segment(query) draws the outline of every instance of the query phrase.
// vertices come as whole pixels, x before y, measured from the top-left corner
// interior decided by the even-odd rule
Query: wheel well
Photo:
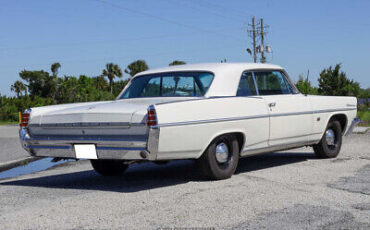
[[[242,152],[243,149],[242,149],[244,145],[245,139],[244,134],[242,133],[233,133],[233,134],[236,138],[238,142],[239,148],[239,152]]]
[[[226,133],[219,136],[228,135],[232,135],[236,137],[234,138],[236,138],[238,142],[239,152],[241,152],[244,145],[245,139],[244,134],[240,132],[236,132],[232,133]]]
[[[333,115],[330,119],[330,121],[336,120],[339,121],[339,122],[341,126],[342,132],[345,132],[345,130],[347,123],[347,118],[345,114],[335,114],[337,115]]]
[[[217,136],[213,138],[213,139],[210,143],[205,150],[210,146],[210,144],[218,138],[225,135],[231,135],[235,136],[236,140],[237,138],[239,150],[240,154],[242,151],[243,146],[244,148],[245,139],[245,135],[241,132],[231,132],[229,133],[224,133]],[[204,153],[203,151],[202,155]]]

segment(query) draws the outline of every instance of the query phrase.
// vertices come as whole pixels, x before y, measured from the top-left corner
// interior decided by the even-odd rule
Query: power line
[[[116,57],[102,57],[90,59],[85,59],[81,61],[79,61],[75,59],[61,59],[60,61],[61,63],[76,62],[81,63],[85,62],[98,61],[106,59],[115,60],[126,60],[139,58],[139,57],[144,59],[148,57],[155,57],[165,55],[175,54],[179,54],[187,52],[191,52],[192,54],[197,53],[201,53],[205,51],[210,50],[212,51],[221,49],[230,48],[234,48],[242,46],[237,44],[233,44],[229,46],[221,46],[211,47],[199,49],[195,49],[191,50],[187,49],[172,50],[168,52],[161,52],[145,54],[140,54],[136,53],[134,54]],[[52,64],[51,62],[50,65]]]
[[[182,23],[169,19],[163,17],[140,11],[126,7],[116,4],[113,3],[106,0],[93,0],[118,9],[126,11],[132,13],[141,15],[159,20],[172,24],[190,29],[206,33],[211,33],[221,35],[225,37],[233,38],[233,39],[241,41],[241,40],[242,39],[220,33],[219,33],[212,31],[206,30],[195,26],[189,25]]]
[[[117,42],[128,41],[152,40],[153,40],[165,38],[180,37],[189,36],[194,36],[194,34],[192,31],[191,33],[187,32],[188,33],[165,34],[152,36],[136,37],[129,37],[116,39],[112,40],[90,41],[86,41],[67,43],[60,43],[37,45],[33,46],[15,47],[0,47],[0,51],[13,50],[37,49],[44,48],[62,47],[75,46],[89,45],[96,44],[102,44],[107,43],[109,44]],[[231,29],[240,29],[235,27]],[[218,31],[225,31],[225,29],[220,30]],[[218,29],[217,31],[212,31],[217,33]],[[231,28],[226,28],[229,29]]]
[[[92,42],[86,41],[78,42],[67,44],[55,44],[45,45],[45,44],[38,46],[12,47],[0,47],[0,51],[12,50],[33,49],[56,47],[77,46],[93,44],[100,44],[116,42],[127,41],[150,40],[154,39],[158,39],[168,37],[175,37],[189,35],[194,35],[194,33],[178,33],[174,34],[168,35],[163,35],[143,37],[133,38],[134,37],[128,38],[124,38],[111,40],[95,41],[90,41]],[[205,30],[204,29],[181,23],[158,16],[139,11],[118,5],[105,0],[94,0],[107,5],[113,6],[112,7],[127,11],[137,14],[141,14],[145,16],[150,17],[180,26],[188,28],[194,30],[201,31],[207,33],[211,33],[220,35],[232,38],[241,42],[244,42],[244,40],[228,35],[226,35],[217,31]],[[219,31],[224,31],[223,29]]]
[[[213,6],[214,9],[215,7],[219,9],[223,12],[226,10],[232,11],[238,14],[239,14],[240,17],[246,17],[244,16],[248,15],[253,17],[254,15],[250,13],[234,9],[235,8],[231,8],[224,5],[217,4],[213,2],[211,2],[204,0],[197,0],[197,4],[198,3],[205,5],[205,3],[207,7],[212,6]]]
[[[239,22],[245,19],[240,18],[242,17],[239,18],[227,16],[223,13],[219,13],[213,10],[210,10],[209,7],[205,8],[201,6],[197,5],[197,7],[192,6],[190,5],[191,3],[187,1],[177,0],[163,0],[169,2],[170,2],[176,5],[179,4],[189,8],[192,9],[202,12],[207,12],[212,14],[218,17],[223,18],[230,20],[237,21]],[[174,2],[176,1],[177,3]]]

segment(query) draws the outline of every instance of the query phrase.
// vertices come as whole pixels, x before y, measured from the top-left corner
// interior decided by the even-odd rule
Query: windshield
[[[195,97],[204,96],[210,86],[214,76],[212,73],[206,72],[171,72],[169,73],[164,73],[145,75],[134,78],[128,88],[122,94],[119,99],[131,98],[148,97]]]

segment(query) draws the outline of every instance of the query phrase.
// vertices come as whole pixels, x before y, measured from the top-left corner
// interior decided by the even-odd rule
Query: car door
[[[288,79],[281,70],[265,70],[263,71],[255,71],[254,74],[259,93],[264,99],[269,112],[270,122],[269,140],[268,142],[269,146],[284,145],[298,143],[305,143],[309,141],[309,136],[312,132],[313,116],[309,98],[299,93],[294,92],[293,87]]]
[[[239,83],[237,91],[236,96],[241,98],[243,102],[244,108],[239,109],[246,109],[246,114],[244,115],[251,118],[247,119],[243,122],[243,127],[246,131],[246,137],[244,149],[242,152],[242,155],[247,155],[254,150],[258,149],[262,149],[268,147],[269,131],[269,121],[268,112],[266,108],[265,102],[263,98],[257,96],[256,84],[253,78],[252,72],[244,72],[241,77]]]

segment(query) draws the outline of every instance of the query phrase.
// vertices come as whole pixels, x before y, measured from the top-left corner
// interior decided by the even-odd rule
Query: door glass
[[[256,90],[252,75],[250,72],[247,72],[243,73],[241,78],[239,84],[236,96],[248,96],[257,95]]]
[[[270,95],[285,94],[289,94],[290,92],[286,82],[281,72],[279,71],[260,71],[254,73],[258,89],[260,95]]]

